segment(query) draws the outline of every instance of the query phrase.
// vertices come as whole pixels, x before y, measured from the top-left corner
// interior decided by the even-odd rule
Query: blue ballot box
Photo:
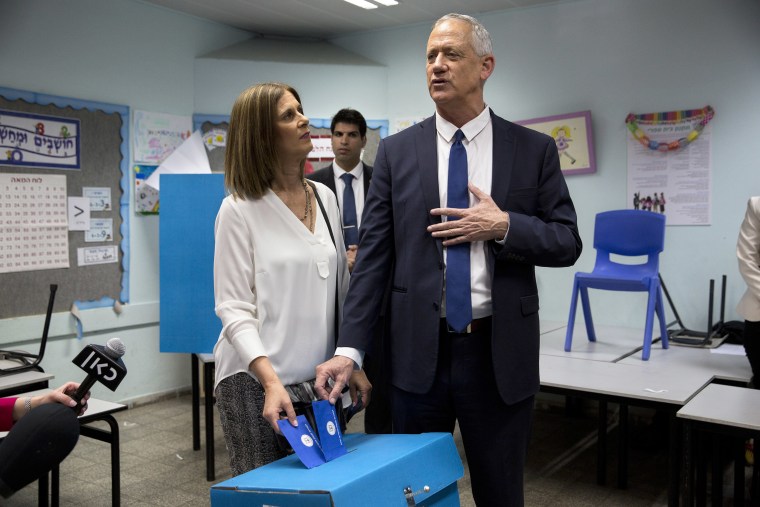
[[[309,507],[314,506],[342,507],[365,506],[391,507],[411,505],[445,507],[460,505],[456,481],[463,476],[464,470],[451,433],[428,433],[416,435],[370,435],[356,433],[344,435],[348,454],[309,470],[293,455],[212,486],[210,495],[212,507],[243,506]]]

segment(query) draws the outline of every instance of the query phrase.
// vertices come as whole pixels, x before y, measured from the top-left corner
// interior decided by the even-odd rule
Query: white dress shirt
[[[490,108],[486,106],[481,114],[461,127],[465,137],[463,144],[467,152],[468,180],[487,194],[491,194],[492,177],[493,137]],[[471,289],[472,314],[474,320],[492,315],[491,296],[491,279],[486,260],[486,242],[479,241],[470,243]],[[438,184],[441,207],[447,207],[447,192],[450,150],[457,127],[436,113],[438,169]],[[470,191],[469,196],[471,207],[478,203],[477,199]],[[442,316],[445,316],[445,294],[442,300]],[[448,252],[444,251],[444,263]]]
[[[490,108],[486,106],[483,112],[462,127],[466,139],[462,141],[467,151],[468,171],[468,181],[472,181],[478,188],[487,194],[491,194],[492,177],[493,135]],[[492,315],[491,290],[491,278],[486,260],[486,243],[482,242],[471,242],[470,250],[471,276],[471,295],[473,319],[482,318]],[[436,112],[438,171],[438,182],[440,202],[440,207],[447,207],[448,164],[451,146],[457,127],[444,119]],[[348,347],[338,347],[334,354],[351,358],[358,366],[362,364],[364,351]],[[441,302],[441,316],[445,317],[445,282],[444,292]],[[470,192],[470,208],[478,202],[475,196]],[[506,237],[500,242],[506,241]]]
[[[361,220],[364,204],[365,197],[363,175],[364,167],[362,161],[348,173],[355,177],[352,179],[352,187],[354,196],[357,220],[357,228],[361,227]],[[343,211],[343,193],[346,185],[340,176],[347,173],[334,162],[332,164],[335,185],[339,209]]]
[[[333,245],[327,226],[318,205],[314,204],[315,230],[313,235],[284,203],[270,189],[262,198],[246,200],[229,196],[224,199],[216,219],[214,269],[215,310],[223,325],[214,353],[217,386],[222,379],[240,372],[245,372],[255,377],[249,369],[250,362],[259,357],[267,355],[283,386],[315,378],[315,366],[331,357],[335,349],[335,324],[336,282],[338,286],[340,310],[348,287],[348,271],[336,198],[326,185],[314,182],[327,212],[337,246]]]

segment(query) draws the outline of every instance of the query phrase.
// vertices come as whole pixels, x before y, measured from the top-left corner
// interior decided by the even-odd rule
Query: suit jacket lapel
[[[371,170],[367,165],[363,163],[363,173],[364,189],[364,193],[365,201],[368,194],[370,184],[371,176]]]
[[[435,123],[435,116],[431,116],[419,124],[415,140],[417,153],[418,167],[418,174],[420,175],[422,191],[426,209],[429,210],[441,207],[438,180],[437,141],[437,133]],[[441,218],[438,216],[429,215],[428,222],[432,224],[441,222]],[[442,257],[443,253],[442,243],[439,239],[436,243],[439,253]]]
[[[330,164],[330,166],[328,166],[329,170],[327,173],[324,183],[337,195],[336,185],[335,184],[334,169],[333,164]]]
[[[516,154],[515,139],[509,123],[491,112],[493,139],[492,179],[491,196],[494,201],[500,209],[505,210],[507,205],[507,197]]]

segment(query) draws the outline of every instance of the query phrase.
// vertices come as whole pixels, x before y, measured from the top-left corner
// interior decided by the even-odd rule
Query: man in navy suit
[[[358,240],[358,228],[361,224],[362,212],[372,174],[372,167],[361,161],[361,153],[367,142],[366,133],[367,127],[366,120],[360,112],[349,108],[339,110],[331,120],[331,145],[335,157],[333,163],[328,166],[306,176],[309,179],[325,184],[335,193],[338,199],[339,209],[344,210],[344,199],[345,182],[340,178],[347,174],[352,176],[351,180],[354,197],[356,222],[349,227],[356,227],[356,236]],[[349,270],[353,270],[358,242],[348,243],[350,236],[344,231],[346,241]]]
[[[483,88],[495,65],[490,36],[477,19],[451,13],[436,21],[427,44],[427,83],[437,114],[380,142],[370,191],[365,207],[358,255],[348,294],[335,357],[317,367],[318,394],[334,402],[370,343],[385,282],[392,281],[389,306],[391,373],[394,432],[402,433],[453,431],[458,421],[470,473],[474,499],[479,506],[524,505],[523,478],[534,398],[539,388],[539,301],[534,266],[561,267],[572,266],[582,251],[574,207],[562,174],[554,139],[497,117],[484,102]],[[469,251],[469,288],[451,290],[464,269],[457,244]],[[458,180],[465,157],[464,206],[450,206],[451,196],[461,191],[448,185]],[[469,322],[461,324],[462,307],[456,298],[467,292]],[[336,382],[331,389],[326,382],[330,377]]]
[[[337,112],[331,122],[331,146],[335,157],[333,163],[305,177],[325,184],[337,195],[340,212],[345,212],[345,201],[346,183],[343,179],[347,173],[354,177],[348,179],[352,184],[355,224],[343,224],[356,227],[355,236],[351,236],[350,229],[345,229],[345,236],[349,269],[352,271],[358,246],[358,229],[361,225],[362,213],[372,174],[372,167],[361,161],[362,150],[366,145],[367,123],[362,114],[355,109],[345,108]],[[372,403],[367,406],[364,415],[365,433],[391,433],[390,403],[387,392],[388,379],[385,366],[384,329],[380,321],[372,349],[365,358],[363,366],[368,377],[373,386],[372,395]]]

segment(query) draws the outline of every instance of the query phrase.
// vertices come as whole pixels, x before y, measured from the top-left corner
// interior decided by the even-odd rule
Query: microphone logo
[[[102,359],[102,357],[98,355],[96,350],[91,349],[89,354],[82,363],[78,365],[81,369],[95,374],[101,379],[102,383],[110,382],[116,379],[118,375],[117,371],[113,366],[109,365],[107,361]],[[86,348],[84,352],[88,352]]]
[[[96,381],[105,386],[112,391],[115,391],[118,386],[127,374],[127,370],[121,358],[124,353],[124,344],[117,338],[113,338],[108,341],[107,346],[92,345],[88,345],[74,358],[72,362],[88,374],[86,380],[91,386]]]

